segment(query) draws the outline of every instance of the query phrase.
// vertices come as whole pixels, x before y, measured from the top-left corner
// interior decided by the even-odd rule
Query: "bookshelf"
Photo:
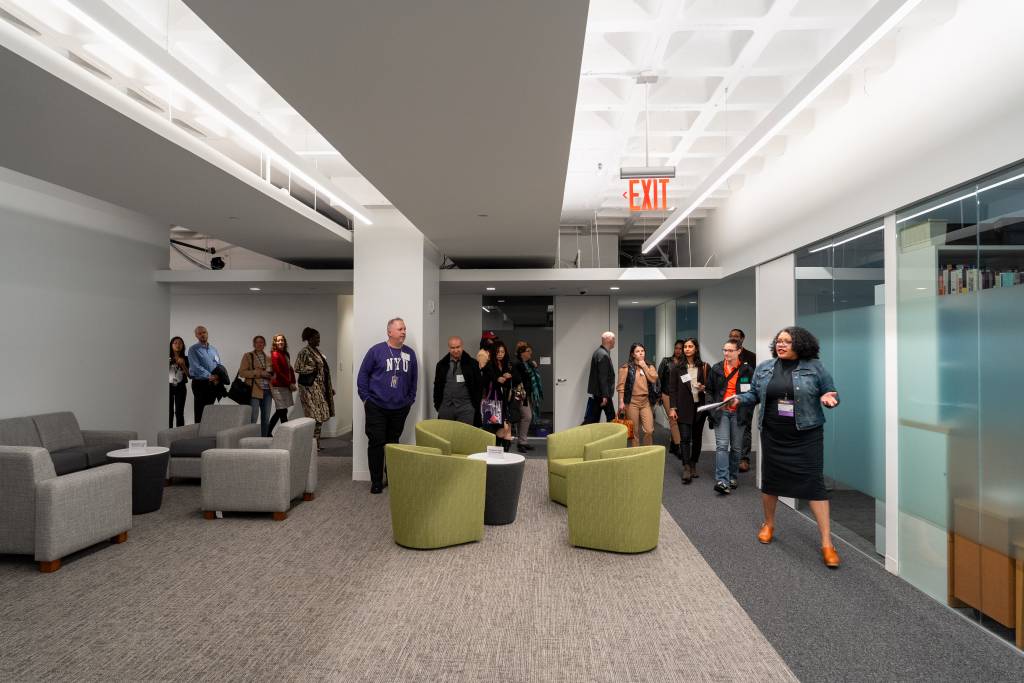
[[[963,295],[989,289],[1019,286],[1024,283],[1024,245],[969,245],[940,245],[936,247],[937,265],[937,275],[936,292],[937,296]]]

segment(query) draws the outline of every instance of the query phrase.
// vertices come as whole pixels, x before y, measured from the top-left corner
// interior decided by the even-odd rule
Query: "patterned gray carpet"
[[[649,554],[627,556],[575,549],[567,544],[566,510],[547,500],[545,462],[528,460],[518,521],[506,527],[488,527],[484,542],[436,551],[411,551],[396,546],[391,539],[387,496],[369,496],[365,482],[350,482],[350,458],[321,458],[322,485],[316,501],[297,504],[286,521],[275,523],[266,516],[230,515],[222,520],[204,521],[199,514],[199,486],[182,485],[167,489],[162,511],[137,517],[128,542],[74,555],[57,574],[40,575],[29,558],[0,557],[0,680],[131,680],[570,681],[796,680],[793,675],[664,509],[660,546]]]

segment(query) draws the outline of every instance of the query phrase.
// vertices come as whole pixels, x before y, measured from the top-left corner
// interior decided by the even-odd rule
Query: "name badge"
[[[740,392],[743,393],[749,392],[751,389],[751,385],[748,383],[744,384],[740,384]]]
[[[403,361],[409,361],[410,359],[410,355],[406,352],[401,352],[401,357]]]
[[[794,417],[794,402],[790,400],[779,400],[777,406],[779,416],[786,417]]]
[[[691,381],[691,378],[689,374],[682,374],[684,375],[680,375],[680,381],[683,383],[687,383]]]
[[[462,374],[458,374],[455,376],[457,383],[464,383],[464,377]]]

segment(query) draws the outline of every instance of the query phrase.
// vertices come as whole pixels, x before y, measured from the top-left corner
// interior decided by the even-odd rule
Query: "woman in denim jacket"
[[[839,399],[832,377],[819,360],[819,343],[808,330],[798,327],[787,327],[776,334],[771,347],[772,359],[757,366],[749,391],[734,398],[744,405],[762,404],[759,421],[763,457],[762,468],[762,498],[765,520],[758,534],[758,541],[767,544],[773,540],[775,512],[779,495],[807,500],[816,519],[820,533],[823,561],[830,568],[839,567],[840,559],[831,542],[828,501],[823,476],[823,427],[825,420],[822,406],[832,408],[839,404]]]

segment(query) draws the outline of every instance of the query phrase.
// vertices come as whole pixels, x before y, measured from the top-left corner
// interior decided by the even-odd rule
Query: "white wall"
[[[465,295],[443,294],[439,298],[439,332],[438,336],[439,352],[442,355],[447,352],[447,341],[450,336],[458,336],[462,338],[465,348],[474,355],[478,347],[482,328],[482,295]],[[440,355],[431,361],[434,365],[440,360]],[[429,368],[432,376],[433,365]]]
[[[353,306],[353,295],[338,295],[337,299],[338,331],[337,364],[339,368],[336,384],[336,413],[337,434],[346,434],[352,431],[353,395],[349,388],[353,385],[355,369],[353,365],[353,339],[354,329]]]
[[[0,418],[64,410],[73,410],[83,428],[132,429],[154,444],[157,431],[167,424],[168,402],[166,365],[168,302],[167,288],[153,281],[153,271],[167,266],[167,227],[138,214],[5,169],[0,169],[0,315],[4,332],[2,346],[9,367],[18,377],[0,397]]]
[[[1011,65],[1024,64],[1024,41],[1020,41],[1020,28],[1024,23],[1024,3],[999,0],[959,2],[954,18],[933,30],[905,33],[916,41],[895,54],[895,63],[889,68],[853,68],[848,102],[830,112],[816,112],[815,128],[803,138],[789,140],[784,155],[770,161],[700,227],[700,254],[694,257],[702,263],[712,251],[727,274],[776,258],[788,252],[1024,158],[1024,90]],[[966,107],[963,93],[973,93]]]
[[[795,325],[796,303],[795,258],[791,253],[780,258],[757,267],[755,274],[755,284],[757,301],[755,330],[745,330],[748,336],[747,342],[758,355],[758,361],[762,362],[770,358],[770,343],[776,332],[785,327]],[[756,450],[760,452],[759,443],[759,432],[755,422],[753,438]],[[757,473],[759,485],[762,469],[758,466]],[[788,504],[792,506],[796,503],[791,499],[783,499]]]
[[[579,253],[579,259],[577,267],[584,268],[602,267],[611,268],[619,268],[618,239],[617,231],[600,233],[595,237],[586,229],[581,228],[578,235],[575,231],[559,232],[559,242],[562,267],[572,267],[577,257],[577,249]]]
[[[268,354],[273,335],[281,333],[286,336],[293,361],[304,345],[301,339],[301,331],[307,326],[317,329],[321,334],[321,351],[328,357],[333,385],[338,395],[347,389],[338,382],[338,359],[335,355],[338,345],[338,313],[337,296],[332,294],[278,295],[255,292],[249,294],[176,294],[171,298],[170,315],[170,336],[176,335],[185,338],[187,347],[195,342],[194,330],[197,325],[204,325],[209,333],[209,343],[218,349],[222,362],[233,378],[244,354],[252,349],[252,338],[258,334],[266,337]],[[332,436],[338,432],[338,418],[325,422],[323,435]],[[186,406],[186,423],[192,423],[192,396],[190,388]]]
[[[621,363],[626,361],[630,345],[635,342],[643,342],[644,336],[644,308],[629,308],[621,307],[618,312],[617,341],[617,348],[620,352]]]

